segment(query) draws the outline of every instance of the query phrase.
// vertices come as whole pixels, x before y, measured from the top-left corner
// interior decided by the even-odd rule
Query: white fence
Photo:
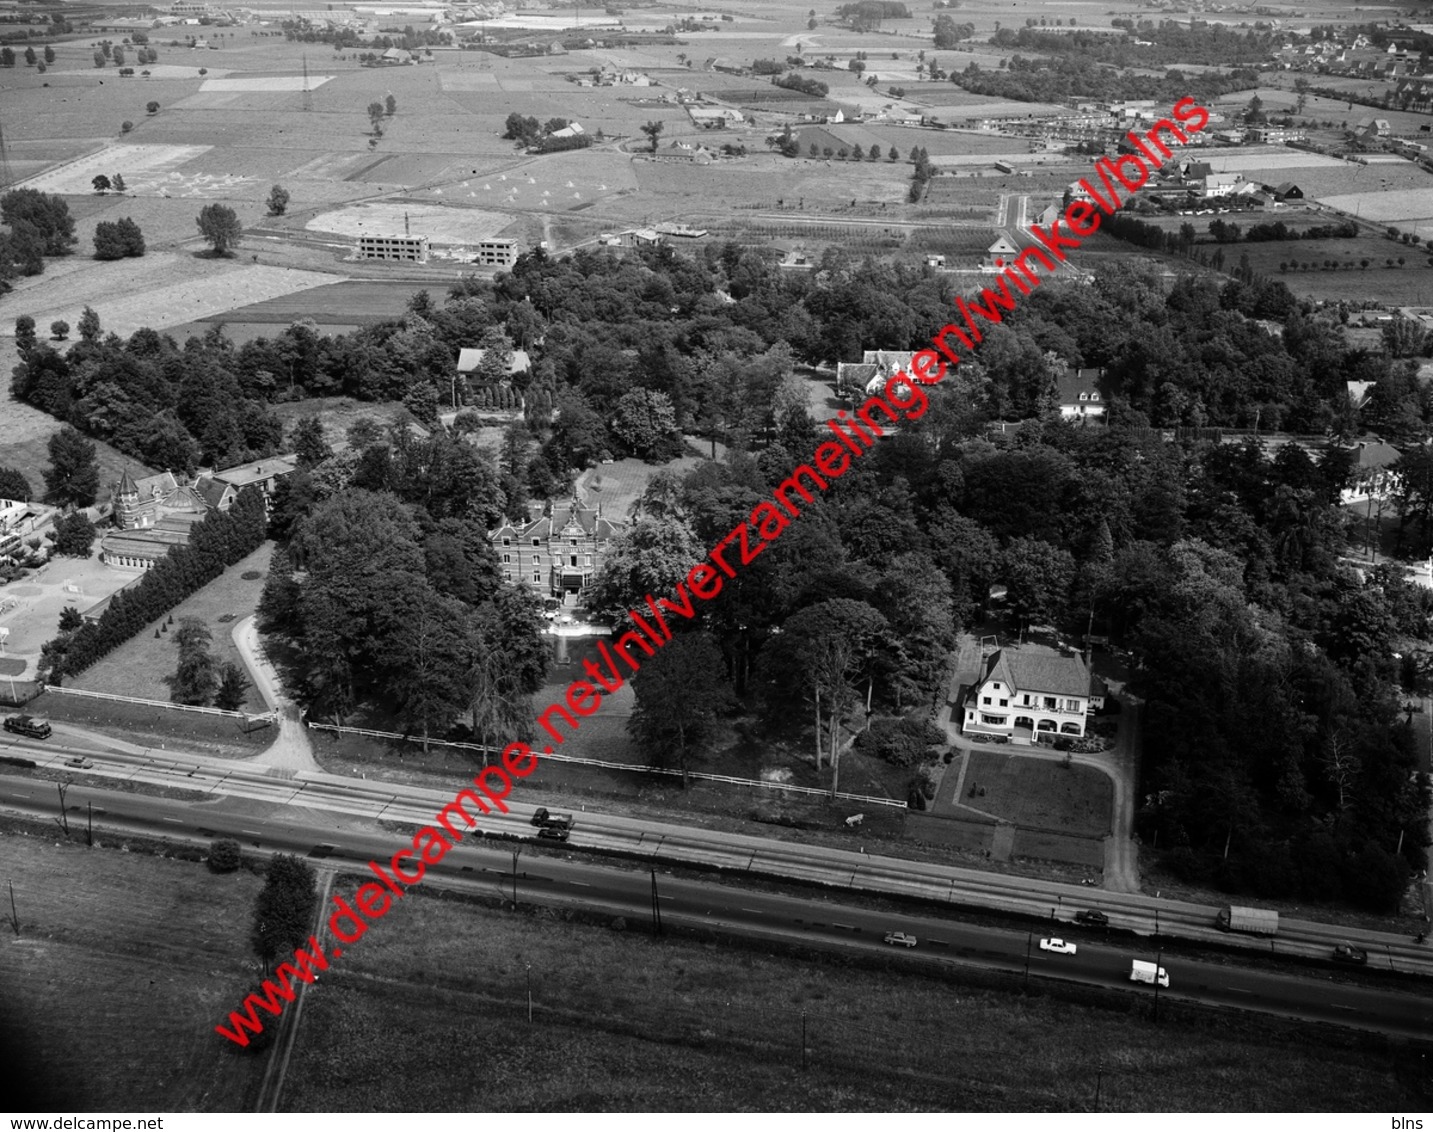
[[[247,722],[253,722],[260,719],[275,719],[275,713],[271,712],[253,716],[242,712],[197,705],[184,705],[171,702],[92,691],[62,686],[50,685],[45,688],[46,693],[52,693],[129,703],[171,710],[192,712],[231,718]]]
[[[831,797],[830,790],[700,772],[688,772],[687,777],[698,780],[717,782],[738,786],[780,791],[827,798]],[[536,758],[613,770],[682,777],[682,770],[619,763],[561,754],[532,751]],[[343,734],[353,734],[379,738],[416,742],[412,737],[396,733],[312,722],[306,722],[309,728]],[[868,805],[878,805],[906,809],[906,802],[889,798],[837,792],[836,798]],[[477,744],[429,739],[429,745],[482,752],[493,755],[501,754],[500,749]]]

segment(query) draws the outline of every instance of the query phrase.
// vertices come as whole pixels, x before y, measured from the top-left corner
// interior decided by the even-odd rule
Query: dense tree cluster
[[[825,97],[829,92],[829,86],[825,83],[813,78],[806,78],[793,71],[785,75],[771,79],[773,85],[817,97]]]
[[[188,471],[202,464],[226,467],[278,452],[282,441],[282,425],[264,402],[263,392],[241,378],[235,350],[221,332],[190,339],[182,349],[168,336],[143,328],[124,341],[111,334],[101,339],[98,319],[80,322],[81,340],[62,353],[41,341],[30,345],[13,371],[11,390],[16,397],[154,467]]]
[[[287,539],[287,549],[277,554],[260,605],[261,628],[292,640],[306,659],[297,681],[302,699],[313,709],[342,722],[365,700],[395,711],[408,729],[423,739],[448,733],[459,721],[482,742],[495,746],[531,727],[530,698],[544,680],[547,659],[540,636],[541,604],[527,591],[503,585],[495,553],[487,536],[510,504],[503,484],[511,481],[490,459],[458,436],[441,430],[425,440],[401,425],[389,431],[351,433],[349,450],[321,459],[284,480],[274,510],[274,533]]]
[[[0,295],[10,290],[15,277],[41,274],[44,268],[44,258],[68,255],[78,240],[74,233],[74,222],[64,198],[56,194],[45,194],[33,189],[13,189],[0,196],[0,220],[9,230],[0,232]]]
[[[265,874],[265,884],[256,898],[250,941],[266,972],[278,957],[305,944],[312,932],[319,899],[315,873],[307,863],[292,855],[277,854],[271,860]]]
[[[1265,63],[1274,48],[1270,31],[1254,29],[1240,30],[1222,24],[1196,19],[1184,24],[1172,19],[1155,22],[1116,18],[1111,24],[1126,29],[1124,38],[1092,31],[1052,32],[1033,26],[998,29],[991,37],[992,46],[1029,50],[1049,55],[1080,55],[1102,65],[1118,67],[1158,67],[1184,63],[1217,66],[1241,65],[1255,68]]]
[[[130,257],[142,257],[146,250],[145,242],[141,229],[131,218],[126,217],[114,222],[104,221],[97,223],[94,235],[95,258],[101,260],[112,260]]]
[[[834,13],[835,18],[856,31],[869,31],[880,27],[884,20],[911,19],[911,13],[907,5],[893,0],[854,0],[838,7]]]
[[[39,670],[40,679],[58,684],[64,677],[80,673],[168,611],[263,543],[267,527],[263,497],[256,487],[241,490],[228,511],[213,511],[192,527],[188,545],[175,547],[144,574],[138,584],[114,595],[98,620],[65,629],[43,647]]]
[[[1258,87],[1259,73],[1255,69],[1211,70],[1189,73],[1171,69],[1157,76],[1137,68],[1122,71],[1100,63],[1085,52],[1074,51],[1067,44],[1066,53],[1050,56],[1028,57],[1014,54],[1003,69],[987,70],[972,61],[964,70],[951,74],[951,81],[971,93],[1021,101],[1063,102],[1076,99],[1153,99],[1167,106],[1188,95],[1206,105],[1231,92]]]

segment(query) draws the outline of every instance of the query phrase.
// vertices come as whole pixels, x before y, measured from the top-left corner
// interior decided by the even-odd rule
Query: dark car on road
[[[568,841],[571,832],[566,828],[554,826],[548,826],[538,829],[536,836],[541,839],[550,839],[560,841]]]
[[[1363,965],[1367,963],[1368,957],[1366,950],[1346,943],[1341,943],[1333,948],[1333,960],[1340,962],[1355,965]]]
[[[1091,909],[1077,912],[1075,916],[1076,922],[1094,926],[1108,926],[1110,920],[1106,914],[1098,910]]]
[[[26,715],[8,716],[4,721],[3,726],[6,731],[34,738],[48,738],[51,733],[51,726],[48,721]]]

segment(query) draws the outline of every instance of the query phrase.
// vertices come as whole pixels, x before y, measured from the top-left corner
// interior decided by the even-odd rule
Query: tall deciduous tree
[[[658,140],[665,127],[665,123],[660,120],[651,120],[640,127],[642,133],[649,137],[651,145],[651,152],[655,153],[658,147]]]
[[[94,504],[99,488],[99,477],[95,445],[71,426],[66,425],[51,437],[47,444],[51,464],[44,473],[46,488],[46,501],[62,507],[86,508]]]
[[[20,470],[12,467],[0,466],[0,498],[15,501],[27,501],[34,498],[31,487],[27,478]]]
[[[833,598],[803,608],[786,619],[775,642],[763,654],[762,665],[768,681],[776,690],[769,703],[778,708],[792,684],[800,687],[814,711],[816,766],[821,767],[824,756],[832,765],[832,792],[838,789],[841,720],[859,702],[854,682],[872,667],[877,641],[888,626],[886,618],[865,602],[848,598]]]
[[[271,189],[266,202],[268,211],[271,216],[280,216],[285,214],[290,200],[290,193],[280,185],[274,184]]]
[[[673,760],[682,773],[684,788],[688,783],[692,759],[710,742],[721,714],[734,708],[736,701],[726,676],[724,657],[715,640],[705,632],[679,634],[651,659],[645,660],[631,679],[637,702],[627,725],[628,731],[656,766],[666,766]]]
[[[55,552],[68,557],[88,558],[97,534],[95,526],[82,511],[77,510],[69,514],[60,516],[55,522]]]
[[[199,231],[211,247],[215,256],[223,256],[240,243],[242,238],[242,226],[234,210],[217,202],[204,207],[199,214],[196,221]]]

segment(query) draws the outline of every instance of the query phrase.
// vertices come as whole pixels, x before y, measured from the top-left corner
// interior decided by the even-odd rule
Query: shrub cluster
[[[932,749],[945,745],[946,737],[943,731],[929,720],[914,718],[877,720],[857,738],[855,746],[861,753],[875,756],[897,767],[908,768],[935,761],[939,753]]]

